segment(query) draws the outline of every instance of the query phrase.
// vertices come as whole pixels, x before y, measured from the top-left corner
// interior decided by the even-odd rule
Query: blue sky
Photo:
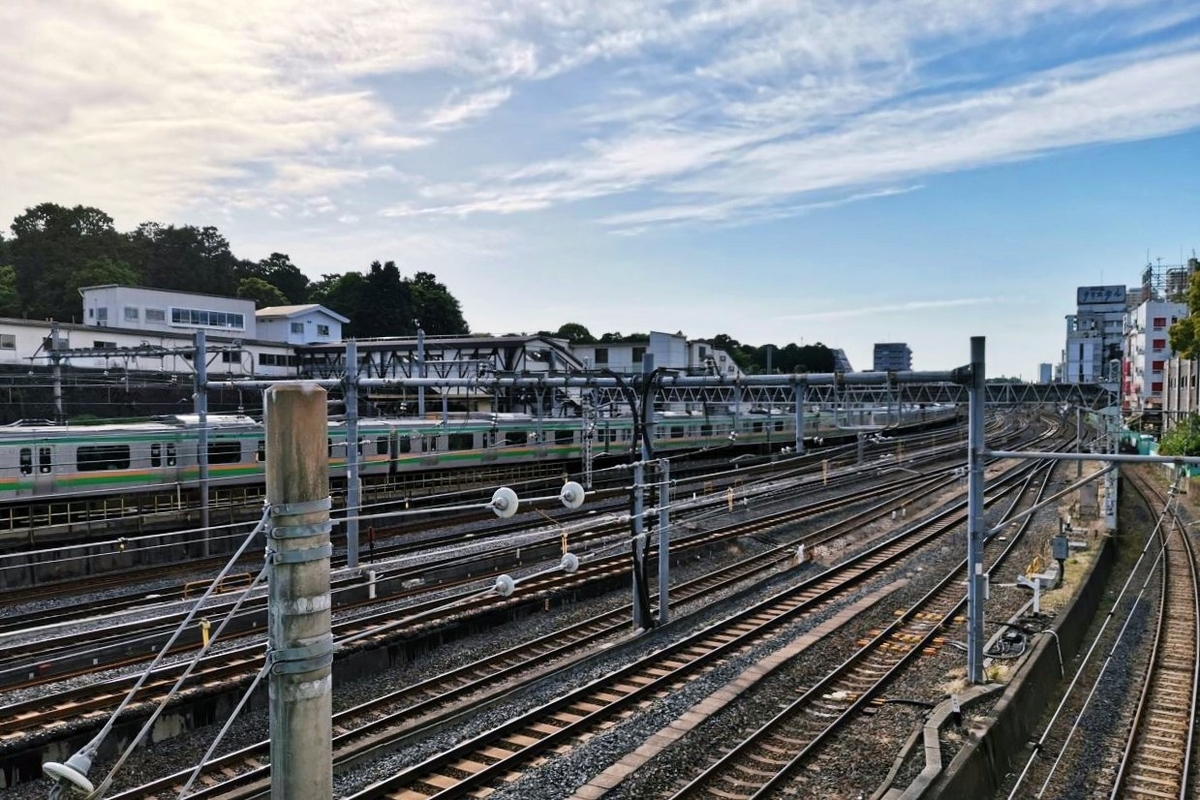
[[[1146,258],[1175,264],[1200,247],[1200,4],[1133,0],[686,1],[346,0],[336,3],[102,0],[85,4],[20,0],[1,4],[0,220],[42,201],[100,206],[125,230],[143,221],[219,226],[239,256],[256,259],[280,250],[313,278],[392,258],[406,272],[433,271],[459,299],[474,331],[529,332],[579,321],[595,332],[682,331],[695,339],[725,333],[748,343],[818,342],[845,349],[855,368],[868,368],[876,341],[908,341],[917,369],[946,369],[967,361],[970,335],[987,335],[989,374],[1034,376],[1038,362],[1058,360],[1076,285],[1137,282]]]

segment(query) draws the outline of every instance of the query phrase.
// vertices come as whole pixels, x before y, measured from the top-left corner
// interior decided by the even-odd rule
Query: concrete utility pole
[[[58,354],[59,336],[59,325],[56,321],[51,323],[50,356],[52,367],[53,395],[55,410],[55,423],[60,424],[65,423],[65,417],[63,405],[62,375],[61,358]]]
[[[795,408],[795,452],[798,454],[804,454],[804,407],[806,399],[806,388],[804,384],[797,384],[793,389]]]
[[[669,573],[670,509],[671,498],[670,483],[670,464],[668,459],[662,458],[658,460],[660,488],[658,494],[659,514],[658,562],[659,614],[660,625],[669,622]]]
[[[327,448],[326,391],[312,384],[275,385],[265,393],[266,447],[266,490],[270,513],[269,539],[270,557],[268,635],[270,726],[271,800],[328,800],[332,795],[331,723],[333,642],[330,607],[330,526]]]
[[[417,331],[417,358],[418,376],[421,378],[427,378],[425,359],[424,338],[424,330],[418,324]],[[424,419],[426,411],[425,394],[425,387],[423,384],[418,387],[418,417]],[[441,391],[445,392],[444,387]]]
[[[197,416],[197,456],[200,508],[200,524],[203,531],[203,555],[207,558],[210,554],[209,531],[210,518],[209,503],[209,457],[207,415],[207,356],[206,333],[202,328],[195,331],[195,347],[193,357],[195,388],[194,399],[194,409]]]
[[[970,344],[969,420],[968,439],[968,558],[968,679],[975,684],[983,684],[984,612],[987,577],[983,569],[983,552],[986,527],[984,523],[984,477],[985,445],[984,418],[986,394],[985,373],[985,337],[971,337]]]
[[[346,370],[344,387],[347,472],[346,516],[347,554],[347,567],[354,568],[358,567],[359,534],[359,524],[358,517],[361,505],[360,466],[360,456],[358,444],[358,402],[357,381],[358,377],[357,344],[354,339],[346,342]]]

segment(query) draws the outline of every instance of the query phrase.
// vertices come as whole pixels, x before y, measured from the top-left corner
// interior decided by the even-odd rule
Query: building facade
[[[255,303],[251,300],[110,284],[81,288],[84,325],[98,327],[108,327],[166,333],[186,333],[201,329],[238,338],[257,339]]]
[[[349,319],[319,304],[305,304],[269,307],[257,310],[255,314],[259,337],[264,340],[285,342],[294,345],[302,345],[342,341],[342,327]]]
[[[873,370],[878,372],[895,371],[906,371],[911,370],[912,358],[912,352],[906,343],[875,343],[873,351]]]
[[[1125,319],[1126,312],[1140,302],[1140,292],[1130,292],[1122,285],[1077,287],[1077,313],[1066,316],[1066,344],[1063,354],[1063,383],[1097,383],[1117,380],[1123,356]]]

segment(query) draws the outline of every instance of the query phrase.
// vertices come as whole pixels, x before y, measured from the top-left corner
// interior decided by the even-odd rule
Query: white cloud
[[[1005,302],[1004,298],[958,298],[944,300],[910,301],[899,303],[826,310],[779,316],[775,319],[788,321],[838,319],[905,313],[966,306],[1001,304]]]
[[[503,104],[511,97],[512,89],[508,86],[503,86],[468,96],[460,100],[455,97],[451,98],[439,108],[432,112],[424,123],[424,127],[437,130],[442,130],[459,127],[471,121],[486,115]]]

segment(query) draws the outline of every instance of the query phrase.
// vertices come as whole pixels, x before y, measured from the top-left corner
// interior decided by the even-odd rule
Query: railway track
[[[962,523],[966,509],[959,505],[848,561],[725,620],[524,715],[408,769],[353,796],[357,800],[384,798],[449,797],[487,791],[487,787],[504,775],[508,780],[549,749],[569,746],[611,722],[626,709],[664,693],[670,693],[735,656],[777,635],[781,627],[803,617],[811,617],[845,598],[848,591]]]
[[[1175,798],[1182,800],[1190,796],[1191,762],[1200,672],[1200,605],[1195,554],[1183,523],[1175,516],[1170,531],[1162,534],[1163,562],[1153,648],[1127,742],[1115,778],[1110,798]],[[1167,498],[1138,476],[1131,481],[1144,496],[1158,498],[1165,507]]]
[[[672,796],[674,800],[699,797],[717,797],[741,800],[765,797],[784,788],[800,768],[843,727],[869,709],[886,688],[921,655],[934,655],[954,630],[962,628],[967,599],[961,588],[967,573],[966,559],[939,581],[936,586],[819,681],[778,714],[729,750]],[[1036,503],[1044,494],[1053,464],[1040,462],[1026,478],[1002,520]],[[1011,536],[1002,551],[984,555],[988,572],[1000,566],[1008,554],[1014,550],[1031,520],[1024,519],[1020,534]],[[1037,485],[1036,495],[1025,490],[1031,485]]]

